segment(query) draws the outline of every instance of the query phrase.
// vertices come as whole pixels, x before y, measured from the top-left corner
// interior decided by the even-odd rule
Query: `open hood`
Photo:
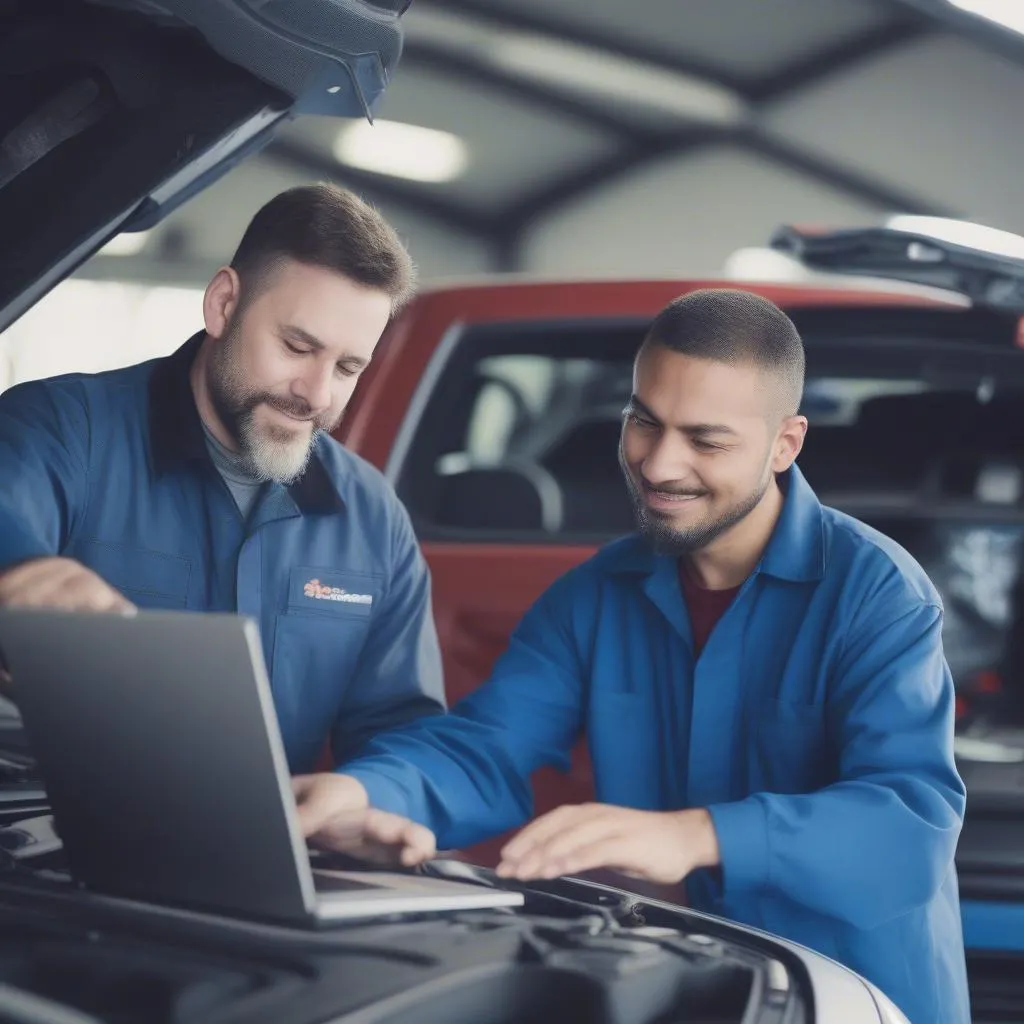
[[[305,113],[369,117],[402,52],[401,18],[410,0],[0,0],[0,228],[6,241],[0,260],[0,331],[119,231],[145,229],[267,142],[285,119]]]

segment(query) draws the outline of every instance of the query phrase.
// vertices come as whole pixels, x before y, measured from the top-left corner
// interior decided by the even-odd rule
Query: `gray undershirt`
[[[203,422],[206,444],[215,467],[224,480],[238,507],[243,519],[247,520],[252,509],[258,499],[264,483],[250,472],[245,458],[223,446]]]

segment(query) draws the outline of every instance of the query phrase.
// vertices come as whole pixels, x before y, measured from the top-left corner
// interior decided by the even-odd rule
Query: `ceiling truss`
[[[449,75],[498,91],[512,100],[537,105],[614,137],[617,144],[613,154],[555,179],[484,214],[466,204],[439,197],[436,191],[343,166],[287,140],[275,141],[265,152],[266,157],[299,168],[305,173],[337,179],[373,197],[393,203],[488,243],[496,254],[495,270],[514,271],[521,268],[520,249],[525,234],[539,218],[591,191],[665,157],[696,153],[709,146],[728,144],[874,206],[903,212],[955,216],[957,211],[942,210],[840,164],[820,153],[805,151],[766,132],[760,117],[770,106],[843,71],[924,37],[947,22],[943,0],[873,0],[888,13],[888,22],[825,48],[771,75],[742,77],[692,56],[685,57],[632,43],[552,14],[500,11],[479,0],[431,0],[433,8],[446,13],[484,19],[505,29],[540,34],[556,40],[606,51],[663,71],[681,73],[730,90],[747,104],[751,116],[732,126],[685,124],[660,129],[632,121],[601,102],[560,92],[441,45],[408,39],[403,64]],[[982,30],[983,42],[992,43],[991,33]],[[1024,50],[1016,47],[1015,58],[1024,61]]]

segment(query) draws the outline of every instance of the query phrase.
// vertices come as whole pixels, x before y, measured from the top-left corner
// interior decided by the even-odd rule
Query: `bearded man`
[[[594,771],[597,803],[559,808],[529,824],[505,846],[499,875],[525,880],[610,868],[660,884],[686,883],[689,905],[790,938],[853,968],[878,986],[915,1022],[966,1024],[970,1019],[954,857],[966,796],[953,759],[954,692],[942,645],[942,609],[936,589],[905,550],[867,526],[820,503],[795,464],[808,424],[800,413],[805,355],[796,327],[776,305],[745,291],[694,291],[657,315],[635,359],[632,393],[623,417],[619,456],[638,521],[638,534],[614,542],[555,583],[528,612],[486,684],[451,711],[376,737],[353,763],[294,780],[305,833],[315,843],[343,848],[352,844],[351,813],[367,806],[407,817],[390,835],[393,853],[408,865],[431,855],[435,845],[461,847],[522,824],[531,814],[530,774],[543,764],[565,765],[577,737],[585,734]]]
[[[258,621],[288,762],[293,772],[311,772],[328,738],[339,763],[351,757],[377,732],[444,709],[441,663],[431,608],[429,575],[405,510],[379,472],[330,438],[389,320],[414,293],[414,265],[395,232],[378,213],[349,192],[325,184],[286,190],[256,212],[231,262],[212,277],[202,301],[205,328],[169,357],[99,374],[75,374],[15,386],[0,398],[0,604],[128,614],[137,608],[242,613]]]

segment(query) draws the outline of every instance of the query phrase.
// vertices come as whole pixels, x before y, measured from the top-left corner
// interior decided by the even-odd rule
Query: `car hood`
[[[4,84],[0,101],[0,224],[7,242],[0,260],[0,331],[119,231],[146,229],[268,141],[282,122],[301,114],[369,117],[399,58],[402,46],[401,18],[410,0],[0,0],[0,66]]]

